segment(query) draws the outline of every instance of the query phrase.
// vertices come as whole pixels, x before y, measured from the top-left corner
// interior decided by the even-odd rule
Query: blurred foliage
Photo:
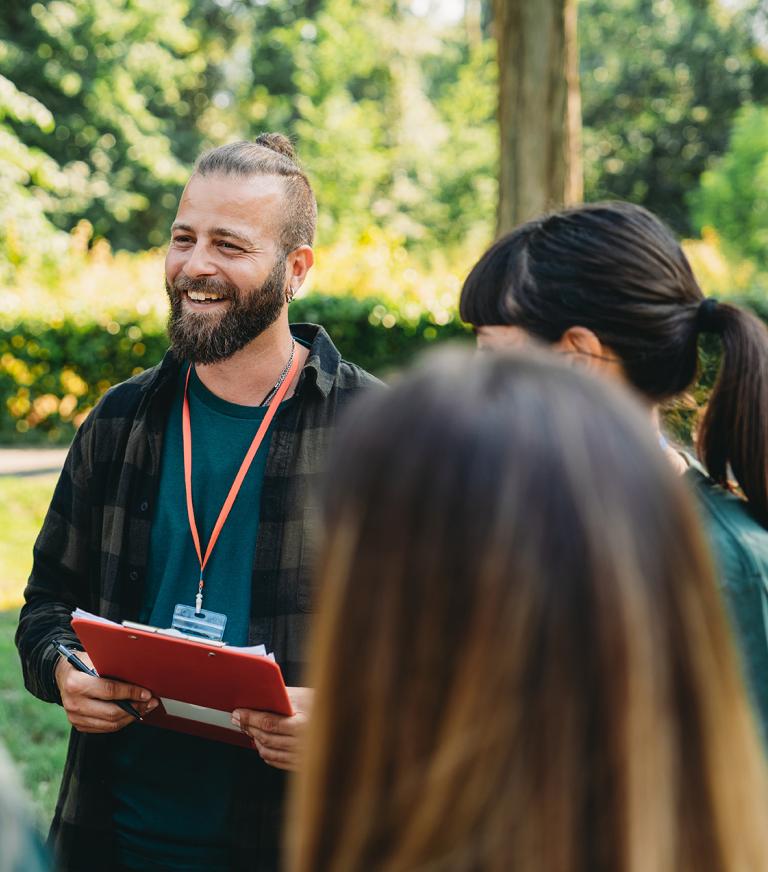
[[[709,170],[702,176],[700,188],[690,197],[694,221],[705,232],[715,225],[733,257],[750,258],[764,270],[768,265],[768,107],[746,106],[737,114],[728,152]]]
[[[66,237],[56,232],[46,216],[45,209],[57,187],[59,168],[43,151],[28,145],[15,134],[14,125],[25,125],[48,133],[55,127],[52,115],[39,101],[18,90],[10,80],[0,74],[0,281],[9,280],[19,265],[33,263],[36,267],[55,262],[57,250],[66,245]]]
[[[40,529],[58,477],[56,474],[46,473],[32,476],[0,476],[0,528],[5,532],[0,541],[0,613],[8,609],[19,607],[23,601],[22,594],[32,568],[33,546]]]
[[[493,46],[487,41],[471,48],[460,29],[444,32],[441,39],[416,17],[405,15],[399,20],[385,13],[391,3],[367,4],[381,9],[365,16],[345,0],[329,0],[307,35],[307,24],[298,31],[306,35],[295,45],[298,116],[294,128],[303,146],[302,155],[316,178],[321,212],[321,238],[333,238],[333,227],[357,234],[374,224],[401,237],[409,247],[450,247],[471,237],[480,245],[489,240],[496,201],[495,70]]]
[[[154,249],[139,253],[113,251],[106,240],[93,237],[93,228],[82,220],[68,237],[58,258],[45,270],[33,265],[18,267],[16,284],[0,287],[0,320],[7,324],[33,316],[49,322],[69,317],[84,323],[132,314],[143,320],[149,317],[156,326],[165,323],[167,301],[163,286],[164,250]],[[425,309],[440,321],[446,320],[455,307],[461,282],[476,258],[476,250],[471,245],[436,251],[425,257],[410,253],[402,238],[373,227],[356,238],[343,238],[332,244],[315,247],[315,263],[302,290],[304,294],[315,292],[357,298],[374,297],[396,301],[412,318]]]
[[[379,373],[403,363],[421,345],[463,332],[454,315],[461,279],[491,237],[497,200],[496,67],[488,0],[466,0],[464,17],[451,23],[408,0],[171,0],[159,5],[148,0],[5,0],[0,18],[0,382],[4,396],[0,437],[64,441],[107,385],[157,361],[165,346],[161,246],[192,163],[202,148],[276,128],[292,134],[317,192],[320,212],[316,269],[292,316],[324,322],[348,357]],[[587,198],[618,196],[646,205],[687,235],[693,223],[703,234],[685,245],[702,285],[712,293],[758,299],[768,285],[765,249],[768,124],[768,14],[759,0],[580,0],[579,18]]]
[[[0,412],[0,441],[10,443],[20,440],[67,444],[89,410],[112,384],[126,379],[160,360],[168,345],[164,328],[150,320],[143,322],[134,315],[121,320],[81,322],[69,318],[48,323],[31,318],[0,326],[0,393],[6,400]],[[442,325],[426,311],[410,318],[399,305],[374,298],[361,299],[313,294],[296,301],[292,306],[292,321],[319,323],[325,327],[345,357],[381,376],[408,363],[417,353],[437,341],[468,337],[468,333],[455,316]]]
[[[84,416],[109,386],[158,362],[166,350],[165,321],[167,304],[162,284],[162,251],[139,253],[113,252],[103,240],[89,247],[89,227],[83,222],[71,236],[65,255],[47,272],[29,267],[19,288],[0,291],[0,395],[5,399],[0,411],[0,442],[66,443]],[[344,240],[317,250],[317,262],[305,291],[291,306],[291,320],[324,324],[346,358],[384,377],[436,342],[470,338],[465,326],[459,323],[456,311],[461,282],[475,256],[470,252],[450,260],[443,251],[424,266],[398,239],[373,230],[354,244]],[[711,232],[703,239],[683,243],[705,292],[744,300],[768,321],[768,305],[764,291],[768,278],[749,261],[731,261],[724,255],[719,238]],[[693,400],[680,402],[666,417],[671,430],[685,440],[694,425],[697,407],[705,398],[716,364],[711,364]]]
[[[116,249],[140,250],[162,244],[189,168],[202,148],[276,128],[292,134],[316,188],[320,207],[319,242],[357,242],[374,225],[419,255],[458,245],[480,249],[492,236],[497,191],[496,66],[487,1],[465,0],[464,18],[452,23],[435,15],[416,14],[409,0],[169,0],[52,0],[46,3],[5,0],[0,20],[0,175],[0,281],[13,281],[19,264],[55,259],[64,242],[53,227],[70,230],[83,218]],[[687,236],[691,229],[685,198],[726,147],[734,113],[746,102],[768,103],[768,59],[764,8],[758,0],[581,0],[579,15],[587,199],[616,196],[645,204]]]
[[[496,195],[495,67],[492,43],[485,39],[470,44],[462,25],[438,25],[411,12],[408,3],[377,0],[352,5],[345,0],[173,0],[159,5],[148,0],[55,0],[46,4],[6,0],[0,22],[0,162],[14,168],[4,185],[39,218],[39,227],[24,227],[23,246],[36,247],[49,222],[68,231],[83,217],[116,248],[139,249],[162,244],[192,162],[205,146],[254,136],[266,128],[292,133],[316,187],[321,208],[320,239],[360,236],[374,223],[412,246],[450,244],[472,238],[483,244],[490,235]],[[4,227],[12,221],[15,209],[0,215]]]
[[[687,194],[696,187],[700,176],[726,148],[733,119],[741,104],[768,102],[768,46],[766,42],[764,1],[758,0],[582,0],[579,5],[579,30],[584,130],[585,199],[621,198],[640,203],[665,218],[679,234],[690,235],[692,228],[686,205]]]
[[[116,246],[134,248],[163,241],[183,182],[202,142],[202,135],[190,118],[204,112],[212,84],[206,77],[205,36],[184,21],[191,11],[187,0],[167,0],[161,4],[145,0],[55,0],[47,3],[5,0],[0,18],[0,72],[48,111],[52,121],[43,127],[11,119],[11,128],[23,143],[46,155],[51,174],[55,176],[55,193],[42,202],[55,225],[68,229],[82,217],[89,219],[99,235],[107,235]]]
[[[18,322],[7,328],[0,327],[0,393],[5,398],[0,421],[0,439],[10,441],[14,433],[24,435],[31,431],[54,442],[59,439],[68,441],[88,410],[108,387],[141,371],[145,360],[158,361],[168,344],[161,330],[145,330],[134,316],[122,324],[117,321],[81,323],[71,320],[45,322],[32,319]]]
[[[163,255],[158,250],[137,254],[112,251],[103,240],[89,247],[90,227],[83,221],[72,235],[64,256],[47,272],[30,266],[22,271],[20,287],[0,291],[0,442],[67,443],[74,430],[108,387],[160,361],[167,347],[165,324],[167,301],[162,285]],[[317,266],[312,272],[311,286],[291,305],[291,320],[323,324],[346,358],[380,375],[407,364],[414,355],[434,342],[469,337],[466,328],[457,321],[456,306],[461,278],[469,264],[463,261],[447,262],[442,255],[424,268],[405,248],[402,242],[377,230],[353,245],[344,241],[316,251]]]
[[[701,238],[683,241],[683,247],[699,283],[707,294],[719,297],[747,297],[759,300],[768,291],[768,276],[754,260],[735,254],[731,245],[711,226],[704,226],[702,230]]]

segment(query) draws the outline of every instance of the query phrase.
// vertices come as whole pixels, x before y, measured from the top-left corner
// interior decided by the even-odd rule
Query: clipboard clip
[[[183,632],[175,628],[160,628],[131,621],[124,620],[121,625],[126,628],[174,638],[179,638],[198,643],[221,648],[226,647],[227,643],[222,641],[206,638],[201,636]]]

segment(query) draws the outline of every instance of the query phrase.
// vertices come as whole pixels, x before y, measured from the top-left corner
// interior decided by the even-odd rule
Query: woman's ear
[[[614,376],[623,376],[623,369],[619,360],[609,347],[603,344],[596,334],[590,329],[580,326],[572,326],[566,330],[554,345],[555,349],[562,354],[568,355],[575,365],[582,367],[597,374],[604,374]]]

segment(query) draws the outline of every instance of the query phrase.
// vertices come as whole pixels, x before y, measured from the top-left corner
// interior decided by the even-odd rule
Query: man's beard
[[[235,286],[209,279],[191,279],[180,273],[171,286],[166,278],[165,286],[171,305],[167,328],[174,352],[180,359],[203,365],[215,363],[229,358],[274,323],[282,310],[285,300],[284,282],[285,262],[279,257],[274,268],[261,287],[242,292]],[[190,291],[210,291],[224,296],[229,301],[225,311],[193,311],[183,304],[184,293]]]

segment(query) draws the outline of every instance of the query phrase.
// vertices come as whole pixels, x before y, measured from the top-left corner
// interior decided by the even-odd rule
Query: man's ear
[[[610,349],[602,343],[596,334],[588,328],[580,326],[572,326],[565,331],[555,345],[556,350],[571,357],[574,363],[589,370],[596,371],[614,368],[618,361]]]
[[[298,291],[305,279],[314,262],[314,258],[313,249],[307,245],[302,245],[290,252],[287,257],[287,275],[290,286],[294,292]]]

